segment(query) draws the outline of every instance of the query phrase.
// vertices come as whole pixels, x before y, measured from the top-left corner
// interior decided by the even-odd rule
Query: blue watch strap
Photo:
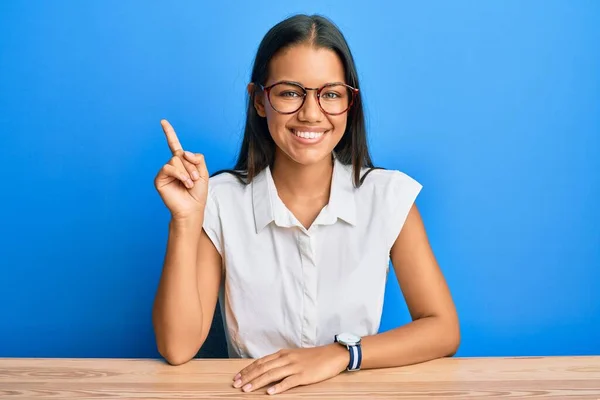
[[[352,370],[352,366],[354,365],[355,357],[355,353],[353,349],[354,346],[347,346],[350,356],[349,365],[348,363],[347,369],[348,371]]]
[[[348,346],[348,347],[350,354],[350,362],[348,366],[348,371],[350,371],[359,370],[361,366],[362,360],[362,347],[359,343],[358,345]]]

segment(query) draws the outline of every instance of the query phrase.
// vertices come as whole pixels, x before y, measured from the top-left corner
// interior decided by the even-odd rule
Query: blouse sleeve
[[[205,208],[204,215],[203,228],[219,253],[223,258],[223,232],[217,200],[213,191],[209,187],[209,191]]]
[[[402,229],[409,213],[416,199],[422,188],[421,184],[411,177],[399,171],[395,171],[392,178],[386,201],[389,218],[387,230],[389,234],[387,235],[388,241],[388,247],[391,248],[396,240]]]

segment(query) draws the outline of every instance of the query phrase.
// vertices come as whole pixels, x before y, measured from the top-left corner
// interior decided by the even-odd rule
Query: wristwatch
[[[349,351],[350,355],[350,361],[347,368],[348,371],[356,371],[360,370],[362,360],[361,337],[358,336],[351,333],[342,333],[335,336],[334,341],[342,345],[346,346]]]

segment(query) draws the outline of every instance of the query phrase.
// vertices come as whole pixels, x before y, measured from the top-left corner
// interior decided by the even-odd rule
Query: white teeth
[[[295,135],[304,138],[309,139],[313,139],[318,138],[322,136],[324,132],[306,132],[292,131]]]

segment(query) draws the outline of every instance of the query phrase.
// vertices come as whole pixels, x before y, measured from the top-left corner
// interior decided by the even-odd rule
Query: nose
[[[307,89],[307,93],[305,101],[298,113],[298,119],[302,121],[309,122],[319,122],[323,119],[323,114],[320,108],[318,101],[317,95],[317,91],[313,89]]]

